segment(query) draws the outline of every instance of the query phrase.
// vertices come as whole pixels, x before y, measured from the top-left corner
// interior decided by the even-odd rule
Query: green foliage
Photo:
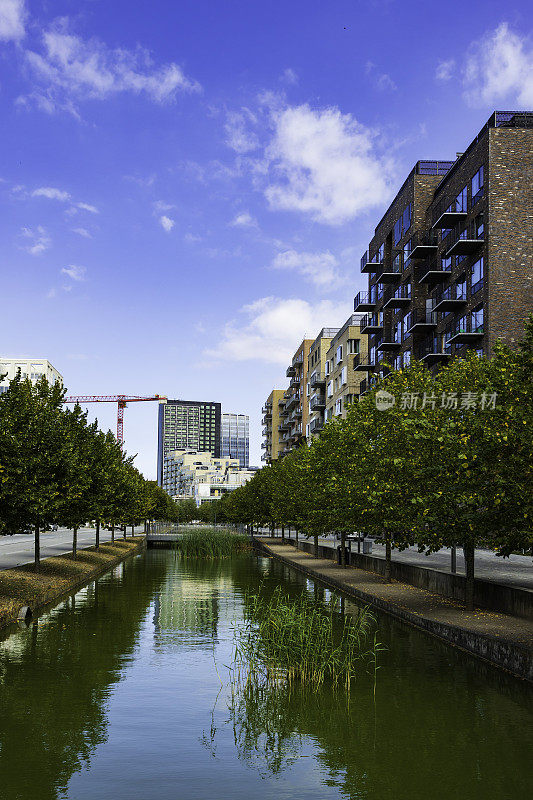
[[[237,553],[250,549],[250,539],[244,535],[225,529],[194,527],[185,530],[174,544],[176,548],[182,556],[189,558],[204,558],[215,559],[229,557]]]

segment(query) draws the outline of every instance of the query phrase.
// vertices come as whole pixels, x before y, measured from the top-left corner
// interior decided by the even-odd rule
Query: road
[[[17,567],[27,563],[32,563],[34,559],[34,534],[16,534],[12,536],[0,536],[0,570]],[[41,548],[41,559],[64,554],[72,551],[72,530],[60,527],[58,531],[42,533],[40,538]],[[95,542],[95,528],[83,528],[78,530],[78,549],[94,546]],[[111,541],[111,531],[101,530],[100,535],[100,543]],[[142,533],[144,529],[142,525],[135,528],[135,533]],[[123,537],[121,532],[115,532],[115,538]],[[131,536],[131,528],[128,528],[128,537]]]
[[[475,576],[480,579],[528,590],[533,591],[533,558],[530,556],[512,555],[508,558],[499,557],[489,550],[476,549],[475,554]],[[450,572],[451,552],[449,548],[444,548],[439,551],[428,556],[418,552],[416,547],[410,547],[403,551],[393,550],[392,555],[393,560],[408,563],[424,568],[434,569],[445,572]],[[457,574],[465,574],[462,550],[457,548]],[[381,558],[385,558],[385,546],[374,542],[372,555]],[[325,546],[336,547],[339,543],[334,539],[329,537],[318,540]],[[352,542],[352,550],[357,550],[357,544]]]

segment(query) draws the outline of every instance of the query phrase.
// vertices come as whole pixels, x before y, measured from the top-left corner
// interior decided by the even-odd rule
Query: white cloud
[[[32,255],[40,255],[47,250],[48,250],[51,245],[52,241],[45,228],[40,225],[34,230],[25,226],[22,230],[22,236],[30,241],[25,248],[28,253]]]
[[[159,220],[160,224],[167,233],[171,232],[175,225],[175,221],[167,216],[166,215],[162,215]]]
[[[371,61],[367,61],[365,68],[366,74],[370,77],[375,88],[381,91],[396,91],[397,87],[391,77],[386,73],[381,73],[375,64]]]
[[[493,31],[489,32],[471,45],[466,61],[464,72],[464,96],[467,103],[473,107],[492,106],[500,101],[507,99],[517,106],[526,108],[533,106],[533,47],[529,39],[510,30],[508,23],[503,22]]]
[[[440,81],[445,82],[449,81],[453,76],[454,71],[456,63],[454,59],[447,60],[443,60],[438,63],[435,74],[436,79]]]
[[[240,311],[244,318],[241,322],[231,321],[225,325],[218,347],[203,351],[206,359],[237,361],[253,360],[286,365],[303,337],[314,338],[323,326],[341,326],[351,312],[350,301],[335,303],[328,300],[312,304],[302,299],[287,299],[271,297],[264,297],[244,306]]]
[[[66,275],[70,278],[75,281],[85,281],[86,268],[82,266],[74,265],[69,265],[62,268],[61,273]],[[63,287],[66,291],[70,290],[70,287]]]
[[[42,88],[26,98],[21,98],[22,102],[33,101],[43,110],[51,113],[59,109],[77,114],[73,102],[90,99],[104,99],[122,92],[143,93],[155,102],[162,103],[173,100],[179,92],[196,92],[200,90],[200,85],[186,76],[180,66],[173,62],[156,69],[148,52],[140,47],[133,51],[122,48],[111,49],[97,37],[87,40],[68,32],[65,20],[60,20],[43,33],[41,52],[26,50],[26,61]]]
[[[90,232],[87,229],[79,227],[81,228],[76,228],[72,229],[72,231],[81,237],[90,239],[92,236]]]
[[[226,139],[226,143],[239,154],[243,154],[257,149],[259,145],[259,140],[257,136],[250,128],[250,124],[254,124],[258,121],[256,117],[247,107],[238,112],[228,112],[225,125]]]
[[[257,220],[248,212],[246,211],[240,213],[236,215],[230,223],[231,227],[253,228],[257,228],[258,226]]]
[[[184,235],[184,241],[190,244],[198,243],[198,242],[202,241],[202,237],[196,234],[194,234],[189,232]]]
[[[314,220],[333,225],[341,224],[372,208],[385,202],[390,197],[390,188],[393,177],[391,164],[375,153],[373,132],[349,114],[343,114],[336,107],[313,111],[308,104],[285,109],[274,116],[275,133],[267,152],[267,158],[278,181],[266,187],[265,194],[272,209],[297,211],[309,214]]]
[[[309,280],[318,288],[322,290],[332,290],[336,288],[343,282],[338,269],[338,259],[329,251],[316,253],[304,252],[298,252],[291,249],[280,253],[275,257],[271,265],[273,269],[294,270]]]
[[[299,79],[297,73],[291,68],[286,68],[282,74],[280,80],[284,83],[288,85],[294,85],[298,84]]]
[[[26,13],[24,0],[0,0],[0,40],[7,41],[13,40],[18,41],[24,37],[25,33],[25,23]]]
[[[65,213],[70,216],[74,216],[80,211],[84,211],[93,214],[100,214],[99,209],[93,205],[83,202],[79,202],[72,205]]]
[[[61,202],[65,202],[70,199],[70,195],[68,192],[52,187],[42,187],[35,189],[32,193],[32,197],[43,197],[49,199],[57,200]]]

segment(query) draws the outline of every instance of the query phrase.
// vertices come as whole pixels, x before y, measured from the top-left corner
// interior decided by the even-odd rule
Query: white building
[[[9,386],[10,382],[16,375],[19,370],[23,379],[28,378],[34,383],[44,375],[50,385],[58,381],[63,385],[63,377],[51,364],[48,360],[44,359],[10,358],[0,357],[0,376],[6,375],[0,382],[0,393],[5,392]]]
[[[223,495],[243,485],[254,476],[255,470],[240,467],[239,460],[226,457],[216,458],[209,452],[188,449],[175,451],[166,456],[163,465],[162,487],[174,500],[194,499],[197,506],[218,499]]]

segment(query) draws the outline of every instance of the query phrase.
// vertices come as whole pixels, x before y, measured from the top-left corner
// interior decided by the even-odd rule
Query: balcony
[[[455,331],[448,341],[449,344],[462,344],[475,343],[484,337],[483,319],[483,314],[478,314],[474,312],[470,316],[459,321],[456,325]]]
[[[483,226],[479,224],[471,224],[463,228],[456,237],[453,243],[446,253],[447,256],[456,255],[469,255],[475,252],[478,248],[482,246],[484,242],[484,233]]]
[[[376,301],[372,298],[369,292],[359,292],[354,299],[354,312],[370,311],[374,309],[376,305]]]
[[[358,354],[354,356],[353,367],[354,371],[373,371],[375,368],[375,361],[371,361],[369,354]]]
[[[309,427],[310,433],[314,433],[319,431],[323,428],[324,424],[324,423],[323,419],[314,419],[310,422]]]
[[[301,367],[299,366],[303,365],[304,359],[303,353],[299,353],[293,360],[293,366],[296,368]]]
[[[391,329],[384,334],[382,341],[378,344],[376,348],[378,352],[393,352],[399,350],[401,346],[401,341],[396,337],[395,333]]]
[[[404,253],[405,260],[415,260],[427,258],[437,252],[438,244],[436,236],[434,232],[417,231],[411,238],[410,241],[411,250]]]
[[[325,396],[321,394],[313,395],[309,403],[310,412],[318,409],[324,409],[326,404]]]
[[[390,264],[384,267],[379,277],[379,282],[384,284],[397,282],[401,277],[403,268],[403,253],[399,252],[393,256]]]
[[[278,427],[278,432],[281,433],[285,431],[289,430],[290,426],[289,422],[284,420],[279,422],[280,423]]]
[[[289,385],[290,388],[295,388],[300,386],[300,379],[301,378],[293,377],[290,382]]]
[[[433,309],[434,311],[445,312],[460,308],[465,305],[467,300],[466,295],[466,289],[464,284],[453,284],[442,292],[436,295]]]
[[[443,197],[435,207],[432,213],[432,225],[433,229],[449,229],[453,227],[458,223],[463,221],[467,215],[467,211],[462,201],[455,198],[450,202],[450,197]]]
[[[411,283],[401,285],[395,289],[390,288],[385,294],[383,308],[400,308],[408,306],[411,301]]]
[[[368,383],[366,378],[360,382],[359,387],[359,396],[363,396],[368,390],[369,388]]]
[[[288,411],[291,407],[300,402],[300,396],[299,392],[295,392],[297,393],[292,394],[290,398],[287,401],[285,406],[285,410]]]
[[[450,357],[449,353],[443,350],[442,337],[436,336],[423,342],[416,350],[416,357],[428,365],[446,362]]]
[[[369,334],[380,333],[383,329],[383,323],[380,319],[378,315],[366,315],[361,318],[360,323],[360,332],[363,334]]]
[[[419,274],[422,276],[417,280],[420,284],[425,283],[429,285],[434,285],[444,281],[451,275],[451,263],[446,265],[444,264],[442,259],[438,258],[433,258],[421,266]]]
[[[286,377],[292,377],[296,375],[297,370],[295,366],[291,364],[286,370]]]
[[[437,324],[437,314],[433,311],[422,311],[415,309],[411,314],[406,333],[409,335],[412,334],[420,334],[427,333],[435,328]]]
[[[270,404],[266,404],[262,407],[261,412],[261,413],[268,416],[269,415],[271,415],[272,411],[272,405]]]
[[[361,273],[372,273],[379,272],[383,266],[383,261],[381,257],[376,254],[370,260],[369,257],[368,252],[365,252],[361,258]]]
[[[321,387],[325,386],[326,381],[325,376],[318,372],[312,374],[309,384],[311,388]]]

